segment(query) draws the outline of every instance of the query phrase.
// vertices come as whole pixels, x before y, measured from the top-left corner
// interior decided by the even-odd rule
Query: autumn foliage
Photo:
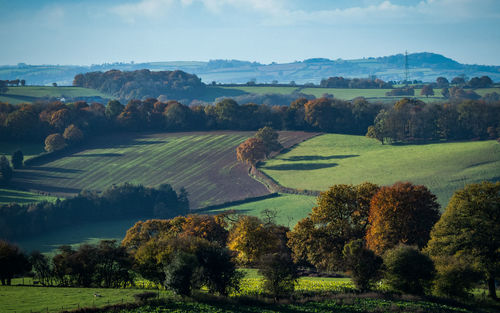
[[[406,182],[398,182],[392,186],[386,187],[382,187],[374,196],[371,201],[369,220],[370,226],[366,235],[367,246],[379,255],[399,244],[415,245],[422,249],[429,239],[429,235],[432,228],[439,218],[439,205],[436,201],[436,196],[429,191],[424,185],[416,185]]]
[[[244,142],[237,147],[236,152],[238,161],[249,164],[254,165],[259,161],[265,158],[266,154],[266,148],[263,141],[257,138],[249,138]]]

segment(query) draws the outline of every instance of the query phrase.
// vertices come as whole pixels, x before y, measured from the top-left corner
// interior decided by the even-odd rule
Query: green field
[[[57,197],[45,195],[19,190],[7,188],[0,188],[0,205],[9,203],[13,202],[20,203],[27,203],[45,201],[56,201]]]
[[[134,289],[90,288],[39,287],[29,286],[0,286],[0,312],[5,313],[58,312],[65,310],[72,310],[84,307],[99,307],[111,304],[134,302],[133,294],[144,292],[144,290]],[[103,297],[93,297],[96,293]],[[166,292],[164,290],[161,295],[165,297]]]
[[[316,197],[299,195],[285,194],[280,194],[278,197],[247,203],[235,206],[230,206],[210,212],[213,213],[223,212],[229,210],[235,210],[239,214],[250,215],[260,217],[262,216],[262,211],[267,209],[277,212],[276,223],[282,225],[292,228],[299,220],[307,216],[310,211],[316,204]]]
[[[495,141],[457,142],[414,145],[382,145],[378,141],[360,136],[331,134],[326,134],[311,139],[300,144],[290,151],[267,162],[261,166],[261,170],[284,186],[301,189],[326,190],[330,185],[342,183],[355,184],[368,181],[383,185],[390,185],[397,181],[410,181],[416,184],[423,184],[436,194],[441,205],[445,206],[455,190],[462,188],[466,184],[489,180],[496,181],[500,180],[500,145]]]
[[[112,98],[111,96],[93,89],[78,87],[62,86],[58,87],[44,86],[26,86],[22,87],[8,87],[8,91],[4,94],[0,95],[0,101],[13,104],[24,103],[29,103],[34,101],[38,98],[48,98],[55,97],[60,98],[91,97]]]
[[[229,90],[239,90],[247,93],[260,94],[285,94],[283,95],[291,94],[299,89],[298,87],[288,87],[256,86],[249,86],[241,85],[243,86],[227,87],[220,87]]]
[[[15,142],[17,143],[11,142],[0,142],[0,156],[5,155],[10,161],[12,153],[17,150],[21,150],[23,154],[25,161],[43,152],[45,152],[43,143]]]

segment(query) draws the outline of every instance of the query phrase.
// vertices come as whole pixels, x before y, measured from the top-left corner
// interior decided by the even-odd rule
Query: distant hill
[[[214,81],[218,83],[244,83],[254,80],[259,83],[269,83],[275,81],[286,83],[293,81],[298,84],[309,83],[319,84],[321,79],[334,76],[353,77],[366,77],[373,75],[386,81],[399,81],[404,79],[404,68],[405,60],[403,54],[389,56],[347,60],[337,59],[315,58],[289,63],[277,63],[265,64],[236,60],[212,60],[208,62],[190,61],[157,62],[139,63],[117,63],[86,66],[56,65],[29,65],[22,63],[15,66],[0,66],[0,80],[25,79],[28,84],[39,85],[46,85],[55,82],[60,85],[72,85],[75,75],[81,73],[112,70],[131,71],[143,69],[148,69],[152,71],[170,71],[179,70],[197,75],[206,83]],[[433,81],[440,76],[446,77],[450,80],[454,77],[461,75],[471,77],[487,75],[495,81],[500,81],[500,66],[478,65],[463,64],[439,54],[424,52],[408,54],[409,71],[411,80]]]

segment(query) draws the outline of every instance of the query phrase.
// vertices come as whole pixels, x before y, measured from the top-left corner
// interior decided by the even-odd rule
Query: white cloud
[[[134,3],[123,4],[113,7],[111,11],[123,17],[126,21],[133,22],[137,17],[159,18],[164,17],[171,11],[178,9],[187,8],[195,4],[200,4],[213,14],[222,14],[227,9],[234,9],[246,14],[258,13],[261,15],[255,22],[267,25],[316,24],[374,24],[385,23],[389,24],[398,23],[402,24],[421,23],[454,23],[469,19],[480,18],[500,18],[500,10],[493,9],[500,3],[495,0],[422,0],[409,5],[394,4],[391,0],[386,0],[373,4],[373,3],[363,6],[355,6],[343,9],[309,10],[290,9],[285,0],[141,0]]]

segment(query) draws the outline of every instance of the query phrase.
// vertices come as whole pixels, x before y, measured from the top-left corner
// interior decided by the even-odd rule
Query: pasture
[[[298,221],[308,215],[311,210],[316,204],[316,197],[311,196],[288,194],[279,194],[278,197],[271,198],[242,204],[234,206],[230,206],[220,209],[210,211],[210,213],[217,213],[231,210],[235,210],[237,214],[251,215],[254,216],[261,217],[264,210],[270,210],[276,213],[276,223],[293,228]]]
[[[126,182],[156,187],[164,183],[170,184],[178,190],[183,186],[188,190],[191,209],[269,194],[268,190],[261,184],[248,176],[248,167],[236,161],[235,148],[246,139],[253,136],[254,132],[192,132],[190,133],[169,133],[114,135],[106,136],[96,139],[76,152],[68,153],[52,160],[34,165],[18,171],[13,179],[13,185],[24,189],[66,197],[73,195],[84,189],[100,191],[115,184],[120,184]],[[314,133],[294,132],[280,132],[283,146],[290,146],[311,137]]]
[[[368,181],[383,185],[391,185],[398,181],[408,181],[418,184],[424,184],[436,195],[442,207],[446,206],[454,191],[461,188],[466,184],[479,182],[485,180],[500,181],[500,145],[495,141],[433,143],[417,145],[383,145],[375,140],[360,136],[332,134],[326,134],[311,139],[298,145],[293,149],[270,160],[261,165],[260,169],[283,186],[300,189],[318,190],[322,191],[335,184],[357,184]]]
[[[131,289],[93,288],[46,287],[24,286],[0,286],[0,312],[5,313],[57,312],[64,310],[73,310],[84,307],[100,307],[112,304],[127,303],[136,301],[133,296],[145,290]],[[168,292],[162,291],[161,294],[163,296]],[[94,297],[94,294],[98,294],[102,297]]]
[[[87,97],[91,97],[112,98],[111,96],[93,89],[79,87],[65,86],[51,87],[53,86],[22,86],[20,87],[8,87],[8,91],[0,96],[0,101],[13,104],[24,103],[30,103],[40,98],[66,98]]]

